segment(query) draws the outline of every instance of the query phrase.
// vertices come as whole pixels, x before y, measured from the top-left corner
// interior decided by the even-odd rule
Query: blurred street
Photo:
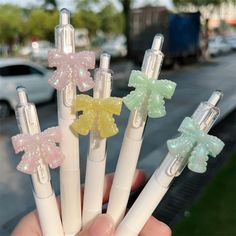
[[[168,79],[177,83],[177,89],[171,101],[166,101],[167,116],[159,120],[149,119],[147,125],[139,163],[139,167],[144,168],[150,175],[160,163],[166,152],[165,141],[175,135],[181,122],[185,116],[191,116],[193,112],[201,101],[207,100],[213,91],[219,89],[224,92],[224,96],[223,100],[220,104],[221,109],[221,118],[226,115],[235,108],[236,100],[236,79],[235,75],[236,61],[236,54],[234,53],[229,55],[216,58],[212,62],[201,64],[197,64],[170,71],[164,71],[161,75],[161,79]],[[34,207],[29,177],[16,171],[15,168],[20,159],[13,152],[10,140],[10,137],[19,133],[14,115],[0,122],[0,159],[1,157],[0,174],[5,177],[0,179],[0,200],[1,204],[0,219],[0,232],[3,225],[7,226],[8,222],[12,221]],[[107,172],[114,171],[129,114],[127,109],[123,107],[121,116],[116,119],[120,130],[119,134],[112,138],[108,142],[108,153]],[[57,116],[56,103],[38,105],[38,112],[42,129],[57,125]],[[80,137],[81,171],[81,178],[84,179],[86,155],[87,149],[87,137]],[[115,96],[124,96],[129,91],[116,88],[115,84],[119,84],[118,80],[122,78],[122,73],[119,73],[119,79],[114,82],[115,90],[113,91]],[[59,190],[58,170],[52,172],[52,181],[57,194]],[[128,63],[126,69],[122,68],[127,64],[123,64],[121,69],[118,65],[112,65],[115,71],[125,71],[124,78],[129,74],[131,69]]]

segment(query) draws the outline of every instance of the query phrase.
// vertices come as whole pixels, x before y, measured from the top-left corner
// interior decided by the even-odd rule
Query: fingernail
[[[110,216],[104,214],[99,216],[98,216],[92,225],[90,226],[89,231],[90,235],[93,236],[111,236],[114,232],[114,225],[113,221]]]

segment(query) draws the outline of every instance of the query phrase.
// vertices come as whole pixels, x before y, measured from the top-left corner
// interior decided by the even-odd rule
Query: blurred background
[[[211,132],[224,141],[226,145],[222,153],[216,159],[210,158],[208,166],[208,172],[202,175],[196,174],[186,170],[176,180],[155,212],[154,216],[171,226],[175,236],[236,236],[236,109],[236,2],[216,0],[113,0],[52,0],[48,1],[24,0],[0,0],[0,162],[0,236],[8,236],[21,217],[35,208],[31,188],[30,178],[14,169],[20,159],[20,155],[14,155],[10,139],[12,135],[19,133],[13,110],[17,101],[15,89],[18,85],[26,86],[31,101],[36,103],[42,130],[57,124],[57,112],[55,92],[46,82],[53,72],[47,66],[47,52],[54,47],[54,28],[58,23],[58,10],[66,6],[71,12],[71,22],[75,29],[75,42],[77,51],[86,50],[95,50],[97,61],[102,51],[111,54],[111,68],[114,72],[113,95],[122,97],[129,93],[128,81],[131,70],[140,68],[145,50],[150,48],[155,34],[162,33],[165,38],[163,49],[165,57],[160,78],[177,82],[177,89],[171,101],[166,103],[167,116],[158,120],[149,119],[146,127],[143,145],[140,156],[139,167],[145,170],[148,176],[155,170],[167,153],[166,140],[176,135],[178,127],[185,116],[191,116],[200,102],[208,99],[213,91],[217,89],[224,91],[224,98],[220,104],[221,116]],[[124,106],[121,116],[117,118],[120,133],[108,141],[108,155],[107,172],[114,172],[129,113]],[[80,137],[81,178],[84,182],[88,137]],[[59,185],[58,170],[52,170],[52,181],[55,191],[59,195]],[[135,196],[131,197],[131,204]]]

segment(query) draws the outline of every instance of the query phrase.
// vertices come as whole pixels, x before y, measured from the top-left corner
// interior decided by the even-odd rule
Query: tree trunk
[[[130,51],[131,53],[130,48],[131,48],[130,35],[130,23],[131,7],[131,0],[123,0],[122,2],[124,15],[125,25],[124,29],[124,33],[126,37],[127,41],[127,58],[130,58]]]
[[[209,19],[207,18],[206,17],[204,24],[205,24],[204,33],[204,43],[203,54],[203,58],[206,62],[207,61],[211,58],[210,57],[208,49],[208,43],[209,39],[208,28]]]

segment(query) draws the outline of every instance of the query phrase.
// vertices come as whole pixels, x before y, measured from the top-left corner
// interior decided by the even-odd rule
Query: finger
[[[140,236],[157,236],[155,235],[162,236],[171,236],[171,229],[164,223],[160,221],[153,217],[150,217],[146,224],[145,225],[140,233]]]
[[[136,170],[133,181],[132,186],[132,187],[131,191],[135,191],[145,184],[146,178],[145,172],[141,170]],[[107,203],[109,198],[111,188],[114,176],[113,172],[112,174],[110,174],[106,175],[104,183],[104,188],[103,203]],[[84,186],[82,186],[81,191],[81,199],[83,199],[84,191]]]
[[[11,236],[41,236],[42,234],[42,232],[40,226],[38,215],[36,211],[33,211],[25,216],[18,224],[12,233]]]
[[[114,230],[115,232],[114,224],[111,217],[105,214],[101,214],[103,215],[100,215],[86,228],[77,235],[78,236],[114,236]]]
[[[133,192],[139,189],[139,188],[145,184],[146,178],[145,172],[141,170],[136,170],[133,180],[132,187],[131,191]],[[103,203],[109,202],[108,201],[112,184],[114,176],[114,174],[109,174],[108,176],[107,174],[104,185],[104,190]]]
[[[34,236],[41,236],[42,234],[40,227],[37,211],[33,211],[24,217],[19,223],[12,233],[12,236],[29,236],[27,235]],[[134,191],[141,187],[145,182],[146,177],[144,171],[138,170],[135,173],[135,174],[132,187],[132,191]],[[104,190],[104,196],[103,201],[104,203],[108,201],[109,196],[112,183],[113,179],[113,174],[108,174],[105,179]],[[60,200],[58,196],[58,204],[60,207]],[[83,197],[83,186],[81,190],[82,195]]]

